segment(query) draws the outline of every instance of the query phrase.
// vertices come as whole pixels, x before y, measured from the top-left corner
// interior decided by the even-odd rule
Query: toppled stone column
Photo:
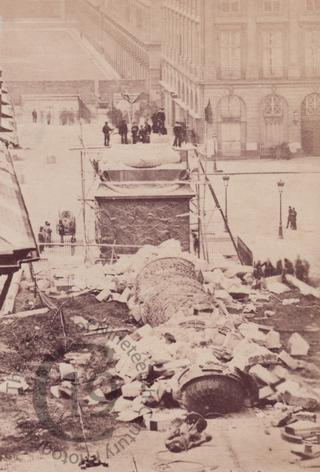
[[[201,304],[211,305],[213,301],[213,297],[205,291],[202,284],[197,280],[197,276],[194,264],[186,259],[179,257],[166,257],[156,259],[148,263],[138,275],[136,279],[135,294],[136,302],[141,303],[141,318],[144,323],[148,323],[152,326],[156,326],[163,323],[169,319],[178,311],[187,311],[192,310],[194,306]]]

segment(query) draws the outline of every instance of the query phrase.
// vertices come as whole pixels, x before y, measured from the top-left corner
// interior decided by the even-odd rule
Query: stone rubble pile
[[[183,421],[191,411],[208,418],[238,410],[243,407],[273,405],[275,412],[288,415],[293,425],[299,426],[283,433],[283,437],[288,440],[288,434],[299,436],[303,428],[300,424],[303,414],[315,419],[312,412],[319,408],[319,390],[314,390],[297,376],[297,372],[305,367],[305,362],[298,357],[308,355],[310,346],[300,334],[293,333],[285,348],[281,342],[279,333],[269,326],[251,322],[257,307],[270,299],[271,292],[282,293],[285,285],[277,280],[268,281],[268,289],[264,291],[253,289],[253,268],[222,258],[210,264],[182,251],[177,241],[169,240],[157,247],[145,246],[134,255],[123,256],[113,265],[95,266],[84,272],[78,269],[73,272],[68,291],[76,293],[86,290],[94,290],[98,301],[105,304],[111,301],[127,304],[131,318],[141,326],[124,337],[116,332],[105,333],[105,347],[113,352],[114,367],[109,369],[103,384],[97,383],[85,400],[89,406],[109,402],[112,395],[112,413],[121,421],[142,420],[149,430],[167,431],[174,421]],[[89,354],[82,359],[73,361],[67,354],[60,368],[60,384],[51,388],[52,396],[71,396],[72,376],[82,362],[91,363]],[[308,433],[320,443],[319,423],[312,421]],[[53,277],[62,285],[69,278],[65,271]],[[283,427],[288,422],[282,419],[274,425]],[[265,310],[265,317],[274,316],[273,310]]]

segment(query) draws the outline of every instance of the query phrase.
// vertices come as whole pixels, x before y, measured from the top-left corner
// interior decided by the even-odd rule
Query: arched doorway
[[[307,96],[306,96],[302,103],[301,110],[301,142],[303,151],[307,154],[312,155],[320,155],[320,94],[316,93],[313,93]]]
[[[262,106],[262,125],[261,129],[262,133],[261,140],[263,146],[267,148],[288,141],[288,110],[287,103],[282,96],[275,94],[270,94],[263,99]]]
[[[220,99],[217,106],[218,128],[218,143],[219,149],[224,156],[240,156],[242,152],[246,150],[246,109],[243,100],[236,96],[231,94]]]

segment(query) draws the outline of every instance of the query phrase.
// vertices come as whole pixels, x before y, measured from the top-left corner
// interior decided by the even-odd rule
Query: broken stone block
[[[0,385],[0,392],[3,393],[11,395],[17,395],[22,393],[28,389],[29,387],[25,380],[21,375],[17,374],[13,374],[12,376],[7,376],[4,380]]]
[[[271,317],[275,315],[275,311],[271,310],[265,310],[264,312],[264,316],[269,317]]]
[[[299,436],[303,437],[307,437],[310,436],[315,433],[320,433],[320,424],[315,423],[311,421],[306,421],[300,420],[290,425],[285,427],[285,432]]]
[[[279,395],[278,394],[279,399],[284,401],[288,405],[300,407],[304,409],[314,411],[319,407],[319,403],[318,396],[312,392],[307,391],[296,382],[292,381],[286,381],[278,386],[276,389]]]
[[[105,396],[104,393],[101,388],[98,388],[89,393],[86,399],[89,405],[97,405],[97,404],[106,402]]]
[[[141,382],[137,381],[133,381],[133,382],[122,385],[121,390],[122,394],[124,398],[133,398],[138,396],[141,394],[143,386]]]
[[[271,276],[273,277],[269,277],[265,278],[265,286],[267,290],[273,293],[278,294],[285,293],[283,292],[289,291],[289,287],[281,282],[281,276]]]
[[[310,347],[307,341],[298,333],[293,333],[290,337],[288,341],[288,345],[290,352],[291,356],[304,356],[308,354]]]
[[[89,352],[70,352],[66,354],[65,354],[64,358],[72,363],[79,365],[85,365],[90,361],[91,357],[91,353]]]
[[[272,426],[277,427],[282,427],[292,422],[292,413],[287,411],[287,412],[284,413],[279,411],[273,414],[272,425]]]
[[[268,365],[277,363],[277,355],[273,353],[266,348],[257,344],[244,339],[245,340],[240,341],[233,351],[233,359],[229,364],[242,370],[255,364]]]
[[[62,397],[70,398],[72,396],[73,390],[73,385],[71,382],[67,381],[63,381],[59,387],[60,395]]]
[[[300,300],[297,298],[289,298],[291,299],[286,299],[282,300],[282,304],[285,306],[294,304],[299,303]]]
[[[109,286],[108,286],[99,293],[96,297],[97,301],[101,302],[107,300],[111,295],[111,291]]]
[[[250,303],[246,305],[243,310],[243,313],[256,313],[256,306],[252,303]]]
[[[56,398],[60,398],[61,396],[60,390],[60,386],[57,385],[55,386],[50,387],[50,391],[52,395]]]
[[[73,380],[76,376],[76,372],[74,368],[71,364],[63,363],[59,363],[59,368],[60,376],[62,380]]]
[[[279,333],[273,330],[272,330],[268,332],[265,338],[265,346],[269,349],[279,349],[281,348],[280,335]]]
[[[267,385],[274,385],[279,383],[280,379],[276,375],[269,371],[264,367],[258,364],[250,368],[249,373],[254,376],[263,383]]]
[[[286,351],[281,351],[278,357],[286,366],[293,370],[296,370],[298,367],[299,366],[298,361],[297,361],[290,356]]]
[[[238,328],[239,331],[245,338],[250,339],[257,342],[264,343],[265,341],[265,335],[259,328],[255,323],[248,322],[250,323],[245,323],[241,324]]]
[[[266,386],[260,389],[259,390],[259,400],[264,400],[273,396],[274,392],[274,391],[270,386]]]

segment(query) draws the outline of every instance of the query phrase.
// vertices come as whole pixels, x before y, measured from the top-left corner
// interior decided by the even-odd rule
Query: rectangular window
[[[320,0],[306,0],[306,10],[309,11],[313,12],[316,11],[320,12]]]
[[[236,13],[240,11],[240,1],[238,0],[220,0],[219,7],[220,11],[224,13]]]
[[[265,0],[263,3],[263,9],[265,13],[279,13],[281,8],[280,1],[281,0]]]
[[[237,79],[241,78],[241,31],[226,31],[220,33],[220,52],[221,74],[222,78],[228,78]]]
[[[306,75],[310,77],[316,76],[320,76],[320,31],[316,30],[311,31],[305,31],[305,63]]]
[[[281,77],[283,74],[283,64],[282,41],[282,31],[264,31],[262,37],[262,43],[263,77]]]

